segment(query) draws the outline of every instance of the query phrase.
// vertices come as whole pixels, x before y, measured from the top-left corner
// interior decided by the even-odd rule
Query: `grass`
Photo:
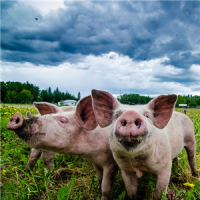
[[[46,170],[41,159],[39,159],[33,171],[29,173],[24,170],[29,158],[30,148],[26,145],[17,137],[15,133],[6,129],[6,126],[11,116],[17,112],[21,112],[25,117],[28,110],[33,114],[37,114],[37,109],[30,105],[7,105],[3,104],[1,108],[1,181],[0,185],[1,191],[1,199],[4,200],[16,199],[29,200],[54,200],[75,199],[73,200],[84,199],[100,199],[100,190],[97,176],[91,164],[77,156],[56,154],[54,161],[54,168],[50,171]],[[187,159],[186,151],[184,149],[179,155],[179,164],[177,165],[173,164],[171,177],[168,191],[171,195],[163,195],[163,200],[173,196],[176,199],[200,199],[200,178],[195,178],[191,176],[190,170]],[[138,196],[138,200],[142,199],[151,200],[155,186],[155,177],[150,174],[144,173],[143,177],[139,179]],[[197,141],[196,156],[198,168],[200,170],[200,109],[187,109],[187,114],[193,121],[195,129],[196,143]],[[125,198],[125,189],[123,181],[121,177],[120,171],[118,171],[115,181],[112,194],[112,198],[117,200]],[[176,109],[181,113],[185,109]],[[183,185],[188,182],[190,184]]]

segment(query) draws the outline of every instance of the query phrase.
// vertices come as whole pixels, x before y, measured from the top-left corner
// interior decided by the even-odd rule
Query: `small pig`
[[[101,199],[106,200],[110,198],[110,196],[114,179],[118,167],[112,155],[109,144],[109,127],[103,129],[98,126],[93,112],[91,96],[88,96],[79,101],[78,105],[76,107],[76,111],[64,112],[58,107],[52,104],[47,105],[42,103],[35,103],[42,116],[30,116],[24,119],[21,113],[17,113],[12,117],[7,125],[7,129],[15,131],[17,135],[33,148],[38,149],[66,154],[78,155],[81,156],[92,163],[97,173],[101,188],[102,195]],[[53,109],[55,114],[47,114],[45,113]]]
[[[27,164],[25,168],[27,170],[33,170],[34,167],[37,161],[40,157],[41,156],[45,165],[45,167],[49,170],[51,170],[54,164],[54,160],[55,154],[54,152],[47,151],[39,149],[33,149],[35,148],[31,149],[31,153]],[[52,108],[55,108],[50,105],[53,105],[47,102],[43,102],[42,104],[43,108],[41,111],[42,113],[40,113],[42,115],[51,114],[55,113],[55,109]],[[76,107],[77,106],[64,106],[59,108],[65,112],[71,111],[75,111]],[[31,116],[29,111],[28,113],[27,111],[27,116]],[[44,108],[46,105],[47,109],[44,109]],[[40,110],[37,111],[41,112],[40,111]],[[36,116],[41,116],[39,115],[38,115]]]
[[[157,178],[156,187],[154,194],[154,200],[162,199],[162,191],[166,192],[170,178],[172,163],[172,159],[175,159],[183,148],[187,150],[189,164],[191,168],[192,175],[198,177],[197,168],[195,158],[195,140],[193,124],[189,117],[181,113],[174,111],[174,107],[177,97],[176,95],[161,95],[151,101],[146,105],[138,105],[132,106],[120,104],[112,95],[104,91],[92,90],[93,108],[97,122],[102,128],[112,124],[109,139],[110,145],[114,158],[121,169],[122,176],[126,186],[127,196],[131,199],[136,199],[136,194],[138,182],[138,178],[142,177],[144,171],[154,174]]]

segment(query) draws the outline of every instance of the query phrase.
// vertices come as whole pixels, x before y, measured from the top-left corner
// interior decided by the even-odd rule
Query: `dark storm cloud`
[[[196,77],[195,77],[193,73],[187,71],[183,71],[185,72],[177,75],[158,75],[154,77],[155,79],[155,81],[160,82],[173,82],[180,83],[184,85],[188,85],[189,86],[188,84],[192,83],[192,86],[197,80],[199,83],[199,79]]]
[[[199,90],[194,88],[199,84],[200,80],[200,79],[199,75],[189,68],[188,69],[189,64],[182,61],[180,61],[183,65],[187,66],[185,68],[182,66],[181,65],[182,71],[176,74],[168,74],[162,73],[158,75],[153,76],[153,82],[164,83],[178,83],[183,86],[188,87],[194,87],[193,90],[196,91],[194,90],[198,91]],[[180,66],[180,64],[181,63],[177,62],[177,65]],[[174,66],[176,66],[176,63],[174,63]],[[197,58],[193,59],[196,60],[196,59]]]
[[[200,2],[123,2],[105,2],[87,1],[85,2],[65,2],[66,8],[61,8],[57,10],[53,10],[46,15],[42,15],[39,11],[34,8],[21,3],[9,4],[4,3],[2,10],[2,35],[1,39],[2,49],[2,60],[16,62],[30,62],[37,65],[41,64],[50,65],[58,65],[65,61],[76,62],[80,60],[82,55],[99,55],[113,51],[123,55],[126,55],[137,61],[146,60],[167,56],[170,60],[163,63],[165,65],[169,64],[179,68],[188,68],[194,63],[198,63],[197,58],[199,54],[194,55],[190,53],[195,50],[196,45],[200,40],[199,32],[200,30]],[[37,17],[38,21],[34,19]]]
[[[190,68],[192,64],[195,64],[200,65],[200,53],[196,54],[192,54],[191,52],[186,52],[179,54],[180,53],[173,54],[171,55],[169,60],[163,62],[164,65],[169,65],[176,66],[178,68],[182,68],[186,69]]]
[[[1,12],[3,13],[7,12],[5,11],[9,9],[16,3],[17,3],[17,1],[2,1],[0,2],[1,6]]]
[[[5,60],[11,62],[22,62],[20,63],[30,62],[34,64],[35,65],[42,65],[40,64],[47,65],[56,65],[63,64],[61,63],[65,60],[71,63],[75,63],[82,60],[83,58],[83,56],[78,54],[67,54],[64,52],[50,52],[42,53],[40,52],[32,54],[31,53],[23,52],[15,51],[17,52],[10,51],[6,50],[8,51],[2,51],[1,56],[4,58],[1,60]]]

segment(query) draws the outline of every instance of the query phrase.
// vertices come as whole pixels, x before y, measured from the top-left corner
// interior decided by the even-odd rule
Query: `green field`
[[[98,179],[91,164],[77,156],[56,154],[54,162],[54,167],[51,171],[47,171],[44,166],[42,159],[39,159],[33,171],[29,173],[24,170],[28,160],[31,148],[26,145],[17,137],[15,133],[6,129],[6,126],[11,116],[17,112],[21,112],[26,118],[26,112],[29,111],[33,114],[38,114],[37,110],[31,105],[7,105],[3,104],[1,107],[1,187],[1,200],[19,199],[44,200],[49,199],[56,200],[54,199],[62,200],[67,199],[62,197],[62,195],[68,195],[68,199],[100,199]],[[187,159],[186,151],[184,149],[179,155],[179,164],[177,165],[173,164],[172,173],[168,191],[176,199],[196,199],[200,200],[200,178],[195,178],[191,176],[190,170]],[[138,200],[152,199],[153,192],[155,189],[155,176],[145,173],[139,181],[138,188]],[[200,170],[200,109],[187,109],[187,115],[192,119],[195,129],[196,143],[197,141],[196,156],[198,168]],[[124,184],[119,171],[115,180],[113,191],[111,199],[124,199],[125,195],[125,191]],[[169,199],[170,194],[167,198],[163,196],[163,199]],[[183,108],[176,111],[183,112]]]

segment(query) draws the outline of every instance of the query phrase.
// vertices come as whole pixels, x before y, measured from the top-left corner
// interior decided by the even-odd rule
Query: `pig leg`
[[[192,175],[192,176],[199,177],[199,174],[197,170],[197,166],[195,156],[195,144],[190,145],[192,144],[189,145],[185,147],[185,148],[187,152],[189,164],[191,169]]]
[[[42,153],[42,158],[46,168],[50,171],[52,168],[54,164],[54,160],[55,154],[54,152],[46,151],[43,150]]]
[[[174,163],[178,165],[178,156],[174,158],[173,161]]]
[[[98,166],[93,164],[93,166],[97,174],[100,186],[101,187],[102,180],[103,178],[103,169],[102,168]]]
[[[169,183],[171,172],[171,165],[170,168],[165,170],[166,171],[163,171],[159,174],[157,176],[156,189],[154,193],[154,198],[152,199],[156,200],[160,200],[162,197],[162,192],[166,192],[165,193],[167,192],[167,188]]]
[[[101,191],[101,185],[103,177],[103,169],[102,168],[98,166],[93,164],[93,166],[97,174],[100,186],[100,193]]]
[[[38,149],[31,149],[31,153],[27,164],[25,167],[25,170],[30,170],[28,169],[33,170],[34,167],[37,161],[40,157],[42,153],[42,150]]]
[[[138,177],[135,175],[131,175],[126,173],[125,171],[121,170],[122,177],[124,181],[127,195],[128,198],[132,200],[136,200],[136,195],[138,183]]]
[[[109,200],[110,198],[113,185],[115,176],[118,169],[118,167],[114,166],[115,167],[111,166],[105,166],[103,169],[103,177],[101,187],[102,195],[101,200]]]

